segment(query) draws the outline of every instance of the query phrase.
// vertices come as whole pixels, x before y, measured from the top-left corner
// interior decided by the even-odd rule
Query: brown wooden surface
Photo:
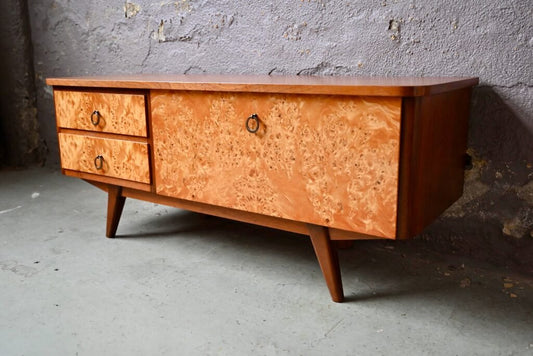
[[[146,113],[144,95],[140,94],[103,93],[65,90],[55,90],[54,95],[56,115],[58,127],[67,128],[115,133],[126,135],[143,136],[147,136],[146,123]],[[100,119],[98,125],[94,125],[91,121],[91,115],[96,109],[100,114]]]
[[[431,95],[460,88],[473,86],[478,83],[478,78],[438,77],[354,77],[346,76],[342,77],[322,76],[280,76],[258,75],[182,75],[160,74],[142,74],[140,75],[118,75],[94,77],[50,78],[46,80],[47,85],[59,86],[148,89],[217,91],[278,93],[323,94],[377,96],[416,96]]]
[[[117,139],[108,139],[72,134],[59,133],[58,136],[60,149],[61,167],[65,169],[129,180],[144,183],[150,183],[148,148],[147,143],[126,141]],[[98,155],[102,155],[104,160],[102,170],[95,167],[94,160]]]
[[[222,142],[237,143],[234,147],[241,148],[235,157],[260,161],[262,157],[266,157],[265,164],[285,173],[284,181],[271,177],[263,167],[258,166],[240,172],[241,180],[235,181],[228,190],[232,189],[238,193],[236,198],[243,200],[238,204],[231,203],[221,205],[230,207],[229,211],[250,210],[252,214],[270,214],[265,218],[281,218],[283,227],[291,219],[334,227],[329,230],[330,239],[341,240],[362,239],[378,236],[392,238],[396,237],[405,238],[417,234],[449,205],[459,197],[462,191],[463,175],[463,157],[466,146],[466,133],[471,86],[477,84],[477,78],[373,78],[232,76],[194,76],[143,75],[133,76],[51,79],[48,84],[53,84],[61,102],[67,112],[78,104],[65,105],[72,99],[61,97],[69,88],[75,92],[74,96],[87,94],[89,98],[96,98],[101,95],[142,98],[141,108],[144,112],[136,117],[144,117],[143,143],[147,157],[150,145],[158,142],[150,132],[154,130],[146,120],[152,109],[152,102],[143,98],[152,96],[156,98],[163,92],[157,90],[144,93],[134,88],[153,88],[194,89],[196,93],[179,92],[199,98],[191,101],[194,114],[207,112],[192,130],[190,137],[196,138],[205,132],[207,137],[218,137],[226,135]],[[290,168],[291,160],[295,158],[290,149],[290,136],[283,134],[299,132],[302,126],[297,123],[291,122],[284,126],[274,125],[268,121],[278,113],[279,122],[288,117],[299,117],[302,103],[281,100],[286,109],[269,108],[273,115],[260,115],[261,129],[257,134],[252,135],[243,130],[243,122],[240,128],[251,140],[236,138],[232,133],[235,128],[228,124],[232,118],[246,116],[260,110],[247,104],[242,111],[238,102],[236,106],[232,98],[239,97],[245,98],[247,103],[252,102],[254,97],[275,97],[279,105],[280,97],[299,97],[292,95],[275,94],[225,93],[213,93],[212,90],[229,91],[273,92],[288,93],[335,93],[343,95],[363,94],[384,95],[404,95],[402,103],[402,126],[400,136],[401,161],[399,170],[396,174],[397,195],[392,194],[398,203],[396,231],[378,234],[369,230],[354,229],[352,225],[336,224],[342,219],[335,216],[335,212],[344,212],[346,202],[333,194],[326,194],[332,191],[338,191],[339,181],[336,176],[332,181],[320,181],[319,177],[331,177],[331,167],[339,168],[338,147],[345,148],[347,137],[340,137],[340,141],[334,142],[326,139],[322,141],[313,136],[314,144],[310,150],[308,146],[301,152],[314,152],[312,158],[319,157],[317,161],[309,163],[309,167],[315,167],[309,176],[305,189],[311,188],[311,194],[307,191],[307,204],[318,210],[319,220],[310,220],[294,215],[284,215],[284,211],[296,211],[300,214],[302,204],[298,200],[294,203],[290,194],[303,188],[294,186],[294,182],[302,181],[302,175],[296,180]],[[107,183],[127,186],[134,189],[145,190],[155,189],[157,185],[150,185],[150,170],[158,171],[157,162],[148,158],[143,166],[152,165],[141,178],[128,176],[118,178],[110,174],[94,171],[94,157],[84,158],[81,162],[73,163],[78,155],[84,151],[78,139],[81,135],[74,128],[86,130],[89,128],[67,124],[73,128],[57,128],[65,147],[65,138],[69,136],[67,152],[61,152],[61,159],[67,164],[63,167],[65,174]],[[117,137],[98,129],[94,131],[83,131],[86,138],[80,141],[84,144],[98,138],[104,142],[129,141],[134,145],[141,144],[130,132],[120,132],[121,136]],[[308,122],[314,125],[318,122],[328,126],[309,126],[310,130],[304,131],[304,136],[310,132],[327,132],[330,127],[332,132],[337,132],[336,120],[322,113]],[[204,142],[199,142],[200,150],[194,151],[188,162],[200,162],[197,166],[188,167],[188,172],[196,172],[198,177],[202,178],[203,170],[194,170],[206,162],[205,150],[200,149],[205,142],[218,143],[209,138],[205,138]],[[225,162],[236,163],[225,151],[218,155],[211,156],[211,162]],[[375,220],[366,213],[356,215],[372,226]],[[286,204],[291,209],[281,209],[269,212],[261,209],[266,206],[267,210],[275,205],[278,207]],[[281,204],[266,205],[261,199],[271,199],[273,195]],[[372,190],[367,186],[362,189],[358,187],[352,191],[365,195]],[[202,99],[203,95],[219,97],[207,105]],[[335,152],[336,156],[333,160],[323,155],[328,152]],[[181,198],[197,200],[197,196],[175,195]],[[199,199],[200,203],[221,204],[219,202]],[[215,171],[214,178],[225,176],[223,171]],[[187,116],[187,110],[181,110],[180,120]],[[363,162],[375,162],[380,160],[370,160],[366,157],[362,157]],[[210,131],[204,129],[214,123],[215,130]],[[308,158],[302,155],[298,160],[308,163]],[[350,120],[337,120],[338,127]],[[305,95],[306,99],[327,96]],[[336,100],[348,100],[352,98],[338,96]],[[314,102],[312,111],[321,112]],[[347,171],[345,176],[354,177],[353,171]],[[242,187],[248,188],[248,192],[241,195]],[[249,194],[256,190],[261,193],[255,196]],[[260,146],[269,148],[262,151],[256,149]],[[332,165],[324,170],[324,163]],[[215,197],[215,190],[207,194]],[[304,210],[303,216],[309,216],[309,212]],[[92,101],[89,99],[77,100],[81,102]],[[347,201],[358,200],[350,196]],[[178,112],[172,109],[166,114]],[[278,167],[270,165],[277,161]],[[156,131],[155,135],[161,136],[161,132]],[[335,202],[340,202],[335,211]],[[254,147],[258,140],[262,144]],[[286,189],[288,195],[278,187]],[[298,226],[297,230],[301,230],[300,224],[295,222]],[[167,104],[159,104],[156,109]],[[242,147],[246,147],[247,152],[243,152]],[[357,147],[365,146],[358,142]],[[105,88],[97,87],[105,84]],[[284,193],[276,195],[280,190]],[[416,97],[431,94],[431,96]],[[260,208],[254,210],[254,205]],[[319,199],[321,195],[326,199]]]
[[[232,93],[152,91],[151,98],[156,192],[163,195],[246,211],[321,225],[383,237],[394,237],[396,232],[396,218],[401,102],[400,98],[314,96]],[[252,113],[258,113],[261,128],[255,135],[245,130],[245,121]]]
[[[107,190],[108,192],[107,222],[106,229],[106,236],[110,238],[115,238],[118,226],[125,202],[125,198],[122,194],[122,187],[111,185],[109,185]]]
[[[309,225],[309,233],[313,247],[332,298],[333,302],[344,302],[344,297],[340,268],[336,249],[329,237],[327,228],[321,226]]]
[[[154,146],[152,117],[151,96],[151,91],[149,91],[146,97],[147,98],[146,107],[146,113],[149,118],[147,123],[148,139],[150,154],[150,172],[152,172],[152,178],[156,171],[156,169],[153,157],[153,148]],[[151,191],[155,193],[156,189],[155,184],[151,184]]]
[[[106,139],[118,139],[124,141],[128,141],[140,143],[148,143],[150,142],[147,137],[143,137],[117,134],[92,131],[79,130],[64,128],[58,128],[58,133],[68,134],[81,135],[88,137],[92,137]]]
[[[356,232],[332,228],[329,228],[329,235],[332,240],[342,241],[343,240],[366,240],[386,238],[387,239],[393,239],[397,236],[385,237],[380,237],[372,235],[364,234]]]
[[[180,199],[158,195],[154,193],[128,188],[124,188],[122,194],[128,198],[137,199],[187,210],[199,213],[211,215],[242,222],[254,224],[281,230],[307,235],[308,231],[307,225],[301,222],[274,217],[243,211],[206,204]]]
[[[308,235],[308,228],[306,223],[274,217],[243,211],[190,201],[158,195],[147,190],[142,190],[126,187],[122,190],[122,195],[131,198],[174,207],[200,213],[238,221],[301,234]],[[366,235],[335,229],[330,229],[330,240],[355,240],[378,239],[374,236]],[[97,182],[96,186],[105,190],[106,188]]]
[[[464,182],[464,159],[466,151],[468,120],[471,89],[467,88],[458,91],[420,98],[412,98],[404,99],[403,111],[399,196],[398,237],[403,239],[411,237],[419,233],[448,207],[461,196]]]
[[[79,178],[88,181],[92,184],[96,185],[103,190],[108,185],[113,185],[125,187],[143,191],[152,191],[152,185],[147,183],[143,183],[132,181],[106,176],[76,171],[66,169],[62,169],[63,174],[69,176]]]

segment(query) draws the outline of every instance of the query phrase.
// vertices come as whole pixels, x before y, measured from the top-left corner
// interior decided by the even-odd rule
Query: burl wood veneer
[[[145,183],[150,183],[150,177],[148,147],[148,143],[127,141],[119,139],[95,137],[86,135],[63,133],[58,133],[60,149],[61,166],[65,169],[96,174]]]
[[[381,237],[395,236],[400,136],[401,99],[381,97],[339,97],[320,95],[286,95],[245,93],[157,91],[151,95],[156,192],[163,195],[341,229],[350,230]],[[242,121],[252,113],[257,113],[260,122],[258,132],[250,135]]]
[[[375,238],[405,239],[418,234],[462,194],[464,161],[471,89],[478,82],[477,78],[369,78],[244,76],[183,76],[141,75],[129,76],[48,79],[47,83],[54,86],[55,100],[62,169],[65,174],[82,178],[108,192],[107,237],[115,236],[126,197],[156,202],[195,211],[309,235],[333,300],[339,302],[344,299],[337,255],[333,241]]]
[[[99,92],[93,92],[62,90],[57,90],[54,92],[55,100],[55,107],[57,120],[60,127],[68,128],[113,133],[125,135],[142,136],[147,137],[146,122],[146,115],[145,98],[144,94],[134,94]],[[93,115],[94,111],[98,111],[98,114]]]

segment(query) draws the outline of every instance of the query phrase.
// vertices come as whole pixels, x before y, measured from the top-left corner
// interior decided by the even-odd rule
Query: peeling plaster
[[[348,73],[351,70],[347,67],[343,66],[335,66],[326,62],[322,62],[317,65],[312,67],[303,69],[298,72],[297,71],[297,75],[336,75]]]
[[[156,38],[159,42],[165,42],[166,38],[164,32],[164,20],[161,20],[157,30],[157,33],[155,34]]]
[[[393,19],[389,21],[389,25],[388,30],[390,34],[390,38],[394,41],[400,42],[400,33],[401,21],[403,20],[395,20]]]
[[[126,2],[124,6],[124,10],[125,16],[126,18],[130,18],[134,17],[138,14],[141,9],[139,5],[133,3],[127,2]]]
[[[530,205],[533,206],[533,180],[530,180],[528,183],[523,186],[516,189],[518,198],[522,199]]]
[[[286,40],[298,41],[302,39],[302,34],[303,30],[307,27],[307,23],[303,21],[303,23],[293,25],[288,27],[283,34],[283,38],[288,39]]]
[[[512,237],[516,239],[521,239],[527,236],[532,236],[531,233],[533,233],[533,211],[530,209],[522,209],[517,212],[516,216],[504,221],[502,230],[503,234]]]
[[[181,1],[176,1],[174,2],[175,8],[178,13],[181,12],[188,12],[192,11],[190,0],[179,0]]]
[[[482,173],[488,163],[484,160],[476,157],[472,150],[468,152],[472,157],[472,169],[465,172],[465,186],[463,194],[460,199],[451,206],[443,215],[447,217],[463,217],[473,212],[470,210],[478,210],[478,207],[471,205],[484,196],[490,190],[490,186],[482,181]]]

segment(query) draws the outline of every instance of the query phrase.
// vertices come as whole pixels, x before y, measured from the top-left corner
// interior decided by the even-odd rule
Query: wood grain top
[[[392,77],[308,76],[230,75],[183,75],[161,74],[140,74],[136,75],[118,75],[81,77],[47,78],[46,83],[52,86],[133,89],[154,89],[177,90],[243,92],[274,93],[315,94],[383,96],[425,96],[477,85],[480,79],[474,77]]]

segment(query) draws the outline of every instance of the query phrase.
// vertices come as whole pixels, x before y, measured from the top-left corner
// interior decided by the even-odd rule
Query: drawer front
[[[394,237],[396,233],[401,104],[401,98],[357,97],[238,93],[154,91],[151,95],[156,190],[159,194],[273,216],[385,237]],[[257,133],[249,133],[244,125],[251,114],[257,114],[260,124]],[[249,119],[250,129],[255,129],[255,119]]]
[[[143,94],[127,94],[107,93],[55,90],[54,93],[57,122],[59,127],[121,134],[147,137],[145,101]]]
[[[58,136],[60,149],[61,165],[63,169],[71,170],[118,178],[144,183],[150,183],[148,145],[145,143],[128,141],[117,139],[100,138],[74,134],[59,133]]]

